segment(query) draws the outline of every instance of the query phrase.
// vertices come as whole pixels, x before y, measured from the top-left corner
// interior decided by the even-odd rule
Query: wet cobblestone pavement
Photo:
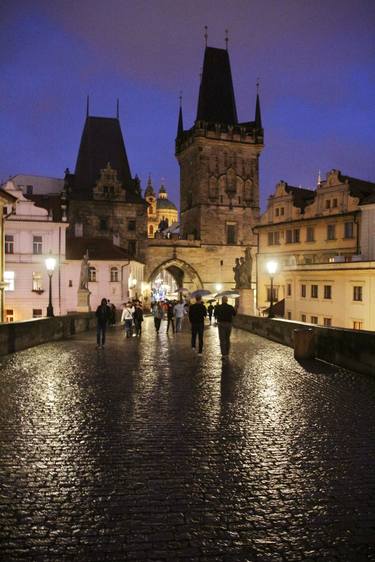
[[[151,320],[147,318],[142,339],[125,340],[119,328],[110,332],[105,350],[96,351],[93,333],[80,335],[71,340],[37,347],[0,359],[0,415],[1,466],[0,471],[0,558],[4,561],[180,561],[205,562],[270,561],[339,562],[375,560],[375,379],[313,361],[303,366],[294,360],[291,349],[236,329],[232,337],[232,357],[226,364],[221,363],[216,328],[207,327],[203,357],[190,350],[188,333],[155,336]]]

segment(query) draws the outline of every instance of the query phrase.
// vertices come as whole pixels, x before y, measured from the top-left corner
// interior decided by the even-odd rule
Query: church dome
[[[175,206],[173,202],[172,202],[168,199],[162,199],[158,198],[156,203],[157,209],[169,209],[177,211],[177,207]]]

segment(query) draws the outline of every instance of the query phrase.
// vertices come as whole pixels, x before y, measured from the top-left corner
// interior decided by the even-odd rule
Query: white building
[[[17,321],[44,316],[48,305],[49,295],[49,280],[44,260],[51,254],[56,260],[56,269],[52,276],[52,286],[53,306],[56,315],[64,314],[66,309],[65,296],[62,290],[62,269],[65,259],[65,243],[67,222],[53,220],[52,212],[38,206],[23,195],[22,189],[16,186],[13,181],[8,181],[3,189],[17,198],[15,212],[7,217],[5,224],[5,265],[4,280],[7,284],[5,291],[5,321]]]

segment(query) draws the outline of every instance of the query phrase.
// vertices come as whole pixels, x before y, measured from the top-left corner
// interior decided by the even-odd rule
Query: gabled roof
[[[76,164],[73,191],[91,192],[97,181],[100,176],[100,170],[105,168],[109,162],[111,167],[117,171],[117,176],[124,188],[132,188],[133,184],[119,120],[116,118],[98,117],[88,116],[85,123]]]
[[[308,205],[312,203],[316,195],[315,191],[304,188],[296,187],[285,184],[285,192],[292,194],[293,204],[294,206],[300,208],[302,211]]]
[[[348,182],[349,186],[349,194],[353,197],[359,198],[359,203],[370,202],[374,202],[375,192],[375,183],[354,178],[349,176],[345,176],[340,174],[340,179]]]
[[[197,114],[196,120],[212,123],[227,124],[233,125],[237,124],[237,114],[232,79],[229,56],[227,50],[209,47],[206,47],[205,51],[202,78],[200,86]]]
[[[34,202],[35,202],[36,206],[43,208],[52,213],[53,221],[58,222],[62,222],[62,210],[61,203],[62,203],[60,194],[45,195],[43,194],[36,194],[34,195],[28,195],[26,198]]]
[[[89,259],[96,260],[125,260],[130,259],[127,249],[114,245],[110,239],[102,238],[66,238],[66,258],[74,260],[83,258],[84,254],[88,251]]]

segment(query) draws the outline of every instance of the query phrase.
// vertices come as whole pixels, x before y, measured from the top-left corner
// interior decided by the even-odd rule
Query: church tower
[[[198,239],[204,244],[252,246],[256,243],[251,229],[259,220],[259,156],[264,146],[259,97],[257,92],[254,121],[238,122],[228,50],[224,49],[206,47],[195,124],[189,129],[184,131],[183,124],[182,108],[180,108],[175,149],[180,168],[180,184],[181,234],[183,238]]]

